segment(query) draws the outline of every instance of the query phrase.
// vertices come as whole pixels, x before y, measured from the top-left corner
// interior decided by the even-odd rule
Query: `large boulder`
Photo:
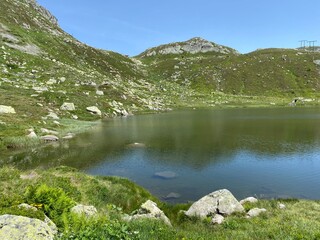
[[[0,114],[14,114],[16,113],[14,108],[10,106],[0,105]]]
[[[156,203],[150,200],[148,200],[144,203],[143,203],[138,211],[135,215],[127,217],[126,220],[132,221],[133,220],[141,219],[145,218],[150,219],[155,219],[163,221],[163,222],[169,226],[172,226],[170,221],[167,216],[163,213],[163,211],[158,208]]]
[[[199,217],[202,219],[208,216],[213,216],[216,214],[225,215],[229,215],[235,212],[243,212],[244,208],[232,194],[228,189],[223,189],[211,193],[203,197],[199,200],[191,205],[191,207],[184,213],[188,216],[194,216]]]
[[[39,240],[54,240],[54,234],[50,227],[44,222],[38,219],[30,218],[21,216],[9,215],[8,214],[0,216],[0,239],[11,240]]]

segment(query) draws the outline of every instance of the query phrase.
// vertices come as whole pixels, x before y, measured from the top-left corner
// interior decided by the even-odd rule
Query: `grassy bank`
[[[202,221],[195,218],[187,218],[179,211],[189,208],[188,204],[169,205],[160,201],[144,189],[125,179],[116,177],[95,177],[86,175],[72,168],[60,167],[43,171],[34,170],[26,172],[22,172],[13,168],[0,168],[0,213],[21,215],[43,219],[44,213],[52,219],[58,227],[59,231],[56,239],[320,239],[320,219],[319,215],[320,207],[320,201],[300,200],[296,199],[280,200],[261,200],[257,203],[244,205],[246,210],[256,207],[266,208],[267,212],[255,218],[247,219],[244,214],[237,214],[227,217],[225,222],[221,225],[211,225],[209,219]],[[173,227],[169,227],[158,221],[144,220],[129,222],[123,221],[121,215],[130,213],[138,208],[146,199],[153,199],[173,223]],[[93,205],[98,209],[98,214],[90,219],[75,215],[68,210],[77,203]],[[30,210],[23,210],[16,207],[21,203],[27,203],[38,208],[37,212]],[[279,209],[279,203],[286,204],[286,209]]]

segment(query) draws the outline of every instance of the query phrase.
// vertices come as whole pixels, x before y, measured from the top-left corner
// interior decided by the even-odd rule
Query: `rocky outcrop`
[[[166,215],[158,208],[156,203],[150,200],[147,200],[146,202],[142,204],[140,208],[135,215],[126,217],[125,220],[129,221],[146,218],[149,219],[154,219],[163,221],[163,222],[169,226],[172,226],[170,221]]]
[[[16,113],[14,108],[10,106],[0,105],[0,114],[14,114]]]
[[[224,54],[239,54],[236,50],[220,45],[214,43],[198,37],[189,40],[185,42],[180,42],[164,45],[158,46],[160,47],[152,48],[147,50],[140,55],[143,57],[148,57],[157,55],[178,54],[189,53],[193,54],[200,53],[214,52]]]
[[[9,215],[8,214],[0,216],[0,239],[11,240],[23,239],[42,240],[50,240],[54,239],[54,234],[51,228],[44,222],[38,219],[30,218],[21,216]]]
[[[39,12],[44,18],[50,21],[53,25],[58,26],[58,22],[57,18],[50,13],[50,11],[49,11],[45,8],[41,6],[34,0],[27,0],[32,6],[35,10]]]
[[[191,205],[191,207],[184,213],[188,216],[194,216],[198,217],[202,219],[206,218],[208,216],[213,216],[216,214],[225,215],[229,215],[235,212],[242,212],[245,210],[242,206],[232,194],[229,190],[223,189],[211,193],[203,197],[199,200]]]
[[[73,207],[72,207],[70,211],[77,214],[82,215],[86,215],[84,216],[89,217],[93,216],[97,214],[97,209],[93,206],[88,206],[80,204],[77,205]]]

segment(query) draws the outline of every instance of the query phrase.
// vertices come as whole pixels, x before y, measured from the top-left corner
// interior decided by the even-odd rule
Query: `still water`
[[[280,108],[278,109],[236,109],[194,110],[171,112],[163,114],[145,115],[106,120],[98,127],[92,131],[81,135],[74,139],[40,149],[35,149],[27,153],[18,154],[10,158],[10,162],[24,168],[39,167],[45,168],[62,164],[78,168],[89,174],[98,175],[115,175],[128,178],[147,189],[160,198],[170,202],[180,202],[193,201],[212,191],[223,188],[227,188],[239,199],[249,196],[256,196],[260,198],[297,198],[320,199],[320,108]]]

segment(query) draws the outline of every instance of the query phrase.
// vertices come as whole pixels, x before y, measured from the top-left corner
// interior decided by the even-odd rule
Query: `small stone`
[[[97,90],[96,93],[96,95],[100,95],[100,96],[104,95],[104,92],[99,90]]]
[[[55,135],[59,134],[58,133],[57,131],[51,130],[45,128],[41,128],[41,132],[44,133]]]
[[[97,115],[101,115],[101,111],[95,106],[89,106],[91,107],[87,107],[86,110],[92,113]]]
[[[30,132],[27,136],[29,138],[37,138],[38,137],[34,131]]]
[[[212,218],[211,223],[214,224],[218,224],[219,225],[223,223],[224,219],[224,217],[222,215],[218,214],[217,214]]]
[[[73,213],[80,214],[80,215],[84,214],[86,217],[90,217],[96,215],[97,213],[97,209],[93,206],[88,206],[80,204],[77,205],[73,207],[72,207],[70,211]]]
[[[14,114],[16,113],[14,108],[10,106],[0,105],[0,114]]]
[[[266,209],[262,208],[261,209],[257,208],[254,208],[250,210],[249,211],[247,214],[247,218],[250,218],[258,216],[262,213],[267,211]]]
[[[128,145],[128,147],[137,148],[143,148],[147,146],[143,143],[134,142],[136,143],[132,143]]]
[[[250,197],[246,198],[240,201],[241,206],[242,205],[249,202],[250,203],[254,203],[258,202],[258,199],[257,199],[253,197]]]
[[[76,120],[78,119],[78,116],[76,115],[72,115],[72,118]]]
[[[55,119],[56,120],[60,119],[56,113],[52,112],[50,112],[47,116],[47,118]]]
[[[41,139],[47,142],[52,142],[60,140],[59,139],[57,136],[53,135],[44,135],[46,136],[42,136]]]
[[[278,206],[280,210],[281,209],[285,209],[286,207],[286,205],[281,203],[280,202]]]
[[[74,103],[64,102],[60,108],[60,110],[70,111],[74,111],[75,110],[75,106]]]

